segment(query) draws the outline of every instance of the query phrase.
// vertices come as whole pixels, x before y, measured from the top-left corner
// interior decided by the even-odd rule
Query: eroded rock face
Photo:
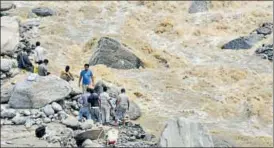
[[[11,108],[40,108],[54,101],[57,101],[63,99],[69,95],[71,91],[71,88],[68,82],[65,81],[56,76],[37,76],[35,81],[30,81],[26,80],[22,82],[18,82],[15,86],[12,93],[11,97],[9,101],[9,104]]]
[[[119,69],[132,69],[136,68],[143,67],[143,62],[127,48],[122,45],[117,41],[111,38],[107,37],[103,37],[99,40],[97,48],[94,51],[89,63],[92,65],[103,64],[109,67]]]
[[[17,20],[13,17],[4,16],[2,17],[1,18],[1,55],[7,55],[12,56],[15,50],[16,50],[16,46],[18,45],[19,41],[19,25]]]
[[[206,127],[200,123],[184,118],[173,118],[168,121],[163,131],[159,142],[159,146],[162,147],[212,147],[214,146],[212,138],[208,131]]]

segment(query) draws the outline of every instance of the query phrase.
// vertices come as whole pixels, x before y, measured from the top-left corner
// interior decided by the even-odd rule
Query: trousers
[[[94,122],[101,122],[100,108],[98,107],[91,107],[90,111],[91,109],[91,117]]]
[[[110,115],[110,106],[109,105],[105,105],[105,103],[103,106],[103,103],[101,107],[102,119],[102,123],[109,123]]]

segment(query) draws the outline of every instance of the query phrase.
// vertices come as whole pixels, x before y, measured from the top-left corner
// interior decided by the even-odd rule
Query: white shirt
[[[34,54],[35,62],[37,62],[41,60],[43,61],[45,58],[45,54],[46,52],[44,48],[40,46],[37,46],[35,49]]]

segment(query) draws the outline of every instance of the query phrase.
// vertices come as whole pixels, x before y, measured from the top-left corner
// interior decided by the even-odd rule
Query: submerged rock
[[[213,140],[206,127],[200,123],[184,118],[174,118],[169,120],[164,129],[160,138],[159,145],[161,147],[213,147]]]
[[[102,37],[99,41],[97,47],[93,53],[89,63],[92,65],[103,64],[109,67],[119,69],[132,69],[136,68],[143,67],[143,62],[127,48],[121,44],[117,41],[111,38],[107,37]]]

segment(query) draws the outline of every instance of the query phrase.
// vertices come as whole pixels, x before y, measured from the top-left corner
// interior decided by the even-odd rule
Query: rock
[[[103,92],[103,87],[106,86],[108,88],[107,93],[108,93],[110,97],[114,98],[118,98],[118,96],[120,92],[118,87],[110,83],[104,82],[106,81],[99,80],[96,84],[94,89],[97,94],[99,94]]]
[[[79,86],[78,88],[78,85],[75,83],[70,82],[70,86],[72,87],[72,90],[70,94],[71,97],[74,97],[78,95],[82,94],[82,90]]]
[[[16,125],[24,125],[26,122],[27,118],[25,117],[21,117],[20,114],[17,114],[12,120],[12,122]]]
[[[78,100],[81,96],[81,94],[75,96],[71,99],[74,100]]]
[[[210,5],[210,1],[192,1],[191,6],[189,8],[188,12],[191,13],[205,12],[208,11]]]
[[[19,68],[14,68],[10,70],[8,76],[9,74],[9,77],[13,78],[14,77],[20,73],[20,72]]]
[[[207,128],[200,123],[184,118],[173,118],[168,121],[163,131],[159,142],[159,146],[162,147],[214,147],[213,143],[212,138],[207,129]]]
[[[25,127],[28,128],[29,128],[36,123],[31,119],[27,119],[25,123]]]
[[[118,136],[119,132],[118,130],[113,128],[113,129],[108,130],[107,135],[107,143],[109,144],[113,144],[117,142],[119,135]]]
[[[70,116],[68,118],[62,121],[62,125],[63,124],[70,128],[74,129],[78,129],[80,127],[80,123],[78,122],[77,118]]]
[[[141,116],[141,112],[140,108],[135,102],[131,101],[130,100],[130,104],[129,111],[126,113],[128,114],[130,119],[132,120],[136,120],[137,119]]]
[[[8,103],[9,99],[10,99],[13,88],[13,86],[6,84],[2,85],[1,86],[1,104],[4,103]]]
[[[235,147],[235,144],[234,144],[230,141],[227,140],[227,138],[223,138],[214,136],[211,138],[213,139],[214,147],[227,147],[225,148],[231,147]]]
[[[51,121],[51,119],[49,118],[44,118],[43,121],[45,123],[50,123]]]
[[[0,78],[3,79],[7,78],[7,75],[3,73],[2,73]]]
[[[78,134],[74,137],[76,141],[76,144],[79,146],[81,146],[83,142],[87,139],[94,140],[100,139],[104,137],[104,133],[105,134],[103,129],[91,129],[93,130],[88,130]]]
[[[8,1],[1,1],[1,13],[3,11],[7,11],[11,9],[16,7],[12,2]]]
[[[79,107],[76,100],[73,100],[72,104],[71,105],[72,109],[77,110],[79,110]]]
[[[51,105],[46,105],[43,110],[44,112],[47,116],[54,115],[55,112],[54,111]]]
[[[127,140],[131,141],[135,141],[136,139],[136,137],[135,136],[132,136]]]
[[[59,103],[53,102],[51,105],[54,111],[57,112],[62,111],[62,109],[61,105],[57,104]]]
[[[264,37],[264,36],[260,34],[261,35],[255,34],[251,34],[250,36],[242,37],[235,39],[229,42],[222,46],[222,49],[248,49],[252,48],[253,45],[257,43],[257,42],[262,40]]]
[[[89,63],[92,65],[103,64],[109,67],[119,69],[132,69],[136,68],[143,67],[143,62],[135,55],[128,49],[117,41],[111,38],[107,37],[102,37],[99,41],[97,47],[93,53]]]
[[[12,109],[6,109],[2,111],[1,114],[1,118],[12,118],[16,116],[16,110]]]
[[[89,140],[91,139],[87,139],[83,142],[82,147],[102,147],[98,142],[94,140],[95,141]]]
[[[32,113],[28,110],[24,110],[20,113],[23,114],[25,116],[30,116],[31,114]]]
[[[14,90],[9,101],[9,105],[13,108],[38,108],[42,107],[51,102],[60,100],[66,97],[70,94],[71,90],[69,83],[63,80],[56,76],[52,75],[53,76],[42,77],[44,76],[37,76],[36,80],[34,81],[25,81],[16,83]]]
[[[260,56],[264,56],[266,60],[267,59],[271,61],[273,60],[273,43],[272,45],[270,44],[266,45],[263,45],[263,46],[256,49],[255,53]]]
[[[1,65],[0,70],[4,72],[9,72],[13,67],[17,67],[17,61],[12,59],[1,59]]]
[[[74,116],[78,116],[79,114],[79,112],[78,111],[74,111],[72,112]]]
[[[86,120],[86,121],[80,124],[81,129],[86,130],[87,129],[91,129],[94,125],[94,124],[93,120]]]
[[[69,115],[64,111],[60,111],[59,113],[58,111],[58,119],[61,120],[61,121],[66,119]]]
[[[2,17],[1,18],[1,55],[13,55],[13,54],[16,49],[16,47],[19,42],[19,26],[17,20],[13,17],[4,16]],[[2,61],[0,62],[2,63]],[[1,65],[2,68],[2,64]]]
[[[45,7],[38,7],[40,8],[36,8],[32,9],[32,13],[36,14],[38,16],[44,17],[51,16],[55,14],[54,11],[49,8]]]
[[[36,120],[35,118],[35,122],[37,125],[41,125],[43,122],[44,121],[40,118],[37,118]]]
[[[261,25],[262,26],[257,29],[256,30],[257,34],[261,34],[265,36],[271,34],[273,29],[273,23],[264,23]]]

